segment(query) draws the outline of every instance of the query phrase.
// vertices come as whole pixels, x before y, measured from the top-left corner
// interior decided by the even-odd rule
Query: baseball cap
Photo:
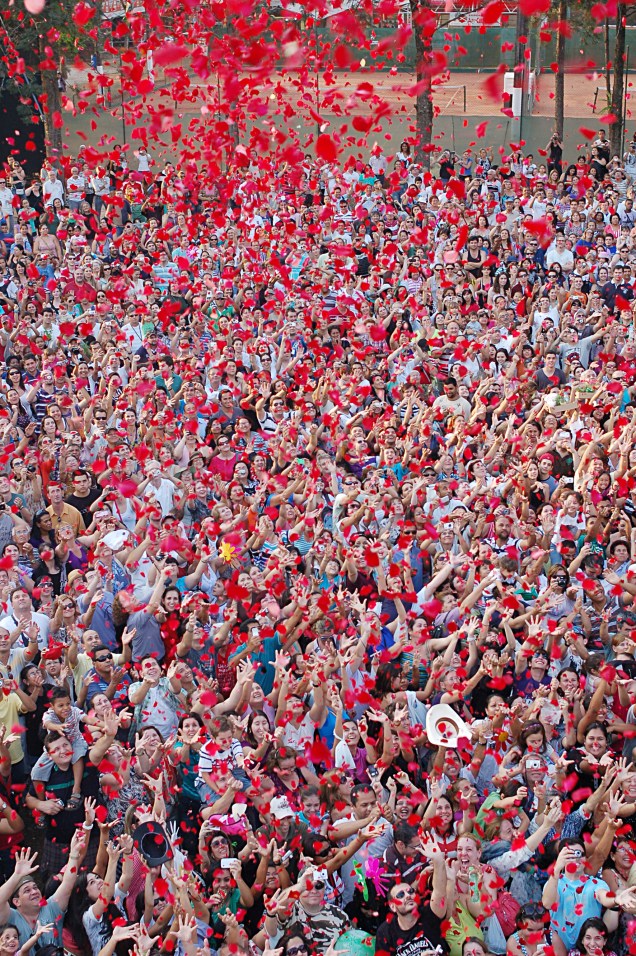
[[[293,817],[294,813],[290,806],[286,797],[285,796],[272,798],[270,805],[270,814],[277,820]]]

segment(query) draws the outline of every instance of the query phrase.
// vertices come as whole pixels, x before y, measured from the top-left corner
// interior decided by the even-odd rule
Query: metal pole
[[[524,101],[526,89],[526,69],[525,50],[520,41],[520,37],[527,33],[527,19],[518,6],[517,12],[516,65],[519,68],[521,93],[519,112],[519,141],[523,140],[523,131]]]
[[[124,90],[123,83],[122,66],[121,55],[120,58],[120,85],[121,107],[122,133],[123,145],[126,145],[126,126],[125,122],[124,99]]]
[[[316,135],[319,136],[321,132],[320,111],[320,87],[319,68],[318,45],[318,35],[317,30],[316,15],[314,15],[313,35],[314,43],[315,73],[315,109],[317,117],[316,124],[317,128]]]
[[[515,25],[515,46],[513,66],[514,73],[513,88],[513,105],[516,92],[520,92],[521,98],[518,117],[513,111],[511,134],[511,139],[517,142],[521,141],[522,137],[523,115],[523,104],[525,85],[525,70],[524,47],[519,38],[524,35],[527,20],[517,5]]]
[[[621,161],[625,151],[626,123],[627,121],[627,99],[629,75],[629,46],[626,47],[625,61],[624,84],[623,116],[622,142],[621,151]]]

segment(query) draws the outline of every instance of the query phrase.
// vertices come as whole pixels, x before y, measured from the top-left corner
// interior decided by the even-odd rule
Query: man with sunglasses
[[[419,881],[412,886],[405,882],[399,882],[390,889],[388,898],[389,916],[379,927],[376,938],[376,952],[392,956],[431,956],[440,947],[445,950],[442,922],[447,914],[446,887],[446,861],[441,849],[432,839],[421,843],[422,852],[432,865],[432,879],[429,896],[427,885],[430,869],[423,869]]]
[[[125,628],[122,635],[122,654],[113,653],[109,660],[106,652],[111,653],[111,649],[103,643],[98,631],[92,628],[87,628],[83,633],[81,639],[82,649],[80,649],[79,640],[80,636],[76,630],[71,633],[71,639],[66,652],[66,662],[72,671],[76,694],[79,695],[84,681],[88,674],[94,672],[95,658],[99,647],[104,649],[97,655],[103,659],[99,662],[104,667],[99,673],[101,678],[110,680],[109,668],[119,668],[131,661],[131,646],[133,631]],[[90,694],[90,700],[95,693],[101,691],[97,690]]]
[[[87,655],[92,660],[93,666],[84,677],[78,699],[78,704],[89,707],[93,698],[97,694],[103,694],[110,700],[114,699],[119,687],[118,697],[125,702],[128,680],[124,681],[124,671],[119,667],[114,667],[114,656],[112,651],[103,644],[99,644]]]
[[[281,930],[288,924],[299,924],[304,927],[317,956],[323,956],[327,951],[332,941],[338,939],[349,927],[349,919],[346,913],[334,905],[325,903],[325,893],[328,876],[327,871],[312,867],[304,870],[300,879],[300,892],[288,918],[281,919],[280,914],[277,919]]]

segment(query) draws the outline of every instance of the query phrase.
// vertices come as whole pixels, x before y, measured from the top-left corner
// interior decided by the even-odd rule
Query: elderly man
[[[47,172],[47,177],[43,185],[43,194],[45,207],[52,207],[55,200],[59,199],[63,204],[64,200],[64,188],[62,182],[58,179],[57,170],[51,169]]]

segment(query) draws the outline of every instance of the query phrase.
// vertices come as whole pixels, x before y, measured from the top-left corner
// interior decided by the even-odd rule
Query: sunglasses
[[[112,660],[113,656],[110,652],[108,654],[99,658],[94,658],[95,662],[106,662],[110,660]]]
[[[303,944],[287,948],[286,952],[287,956],[298,956],[298,954],[307,952],[307,947]]]
[[[397,891],[393,896],[393,900],[402,900],[408,897],[415,895],[415,891],[411,888],[406,888],[403,890]]]
[[[521,909],[519,915],[524,918],[536,921],[541,920],[545,917],[546,913],[545,909],[540,904],[526,904]]]

